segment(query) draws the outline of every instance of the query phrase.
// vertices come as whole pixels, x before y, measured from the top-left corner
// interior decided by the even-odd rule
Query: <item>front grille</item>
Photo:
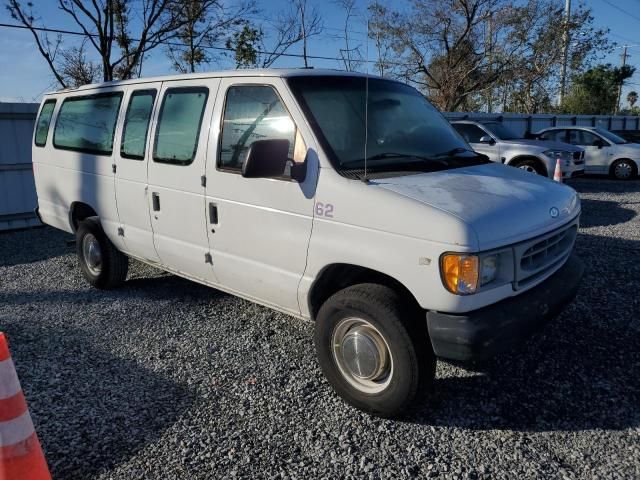
[[[550,233],[515,246],[516,265],[515,290],[523,288],[560,266],[570,256],[577,234],[577,226],[575,223]]]

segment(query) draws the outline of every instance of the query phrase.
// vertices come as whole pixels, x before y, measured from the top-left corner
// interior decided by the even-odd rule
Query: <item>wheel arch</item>
[[[546,165],[544,161],[537,157],[533,155],[529,155],[523,154],[525,155],[519,155],[512,158],[507,162],[507,165],[513,166],[519,162],[526,160],[530,160],[535,162],[537,168],[540,174],[549,177],[549,170]]]
[[[315,320],[317,313],[324,302],[331,296],[341,290],[350,286],[362,283],[375,283],[387,286],[400,294],[417,309],[421,309],[416,298],[406,286],[396,279],[389,275],[376,270],[354,264],[342,263],[335,263],[326,266],[322,269],[311,286],[307,299],[311,319]]]
[[[632,166],[633,166],[635,171],[635,175],[639,175],[639,167],[638,162],[630,158],[626,157],[620,157],[615,159],[610,163],[609,168],[609,175],[614,176],[614,167],[617,162],[622,161],[626,161],[630,162]]]
[[[87,218],[91,217],[98,216],[94,208],[85,202],[78,201],[72,203],[70,207],[69,214],[69,221],[72,228],[73,232],[76,232],[78,227],[80,223]]]

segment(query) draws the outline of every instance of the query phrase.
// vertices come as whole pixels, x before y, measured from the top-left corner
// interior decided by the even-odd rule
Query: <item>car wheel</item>
[[[84,277],[93,286],[100,289],[110,289],[118,287],[125,281],[128,270],[128,257],[119,251],[106,236],[96,216],[92,217],[80,223],[76,233],[76,248],[80,266]]]
[[[614,162],[611,167],[611,175],[615,178],[621,180],[628,180],[634,178],[637,174],[637,168],[636,164],[632,161],[628,159],[621,159]]]
[[[541,175],[546,177],[547,175],[545,171],[544,173],[538,165],[536,161],[528,159],[523,160],[519,160],[515,162],[510,164],[512,166],[526,171],[532,173]]]
[[[359,284],[340,291],[332,296],[322,305],[316,319],[314,340],[319,363],[326,378],[340,396],[350,404],[362,410],[384,417],[398,416],[426,392],[434,379],[436,362],[426,330],[426,322],[418,316],[417,309],[407,308],[409,302],[391,288],[376,284]]]

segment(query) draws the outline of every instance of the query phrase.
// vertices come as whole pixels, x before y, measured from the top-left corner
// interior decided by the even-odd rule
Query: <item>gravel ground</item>
[[[580,294],[564,313],[520,349],[468,370],[440,361],[433,396],[404,419],[391,421],[371,417],[345,405],[331,390],[315,364],[311,322],[303,322],[134,262],[126,287],[114,292],[93,291],[81,278],[72,247],[64,245],[69,236],[49,228],[0,234],[0,328],[9,334],[14,360],[54,478],[144,479],[273,478],[403,478],[419,476],[445,478],[640,478],[640,295],[640,180],[620,183],[604,179],[578,179],[571,184],[581,192],[584,211],[577,249],[588,266]]]

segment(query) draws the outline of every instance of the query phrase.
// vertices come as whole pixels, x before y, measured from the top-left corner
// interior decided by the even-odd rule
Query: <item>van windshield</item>
[[[337,170],[362,170],[365,164],[365,140],[366,146],[367,169],[374,171],[407,170],[434,171],[485,163],[487,158],[474,152],[454,130],[446,119],[415,89],[399,82],[370,78],[367,85],[364,77],[350,76],[310,76],[289,78],[288,82],[324,149]],[[365,132],[365,117],[367,117],[367,127]],[[368,101],[365,105],[368,90]]]

